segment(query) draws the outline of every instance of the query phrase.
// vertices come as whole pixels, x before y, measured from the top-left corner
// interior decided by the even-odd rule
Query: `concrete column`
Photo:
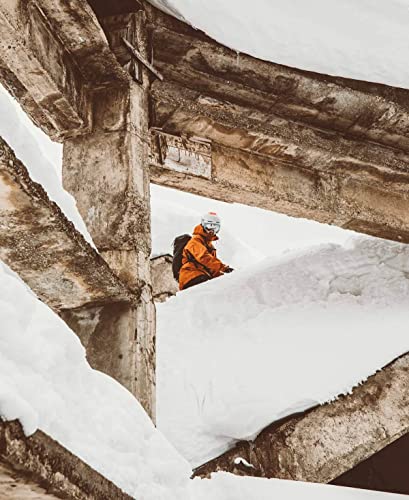
[[[88,342],[92,349],[88,357],[93,367],[111,375],[125,386],[136,396],[150,416],[155,420],[155,311],[152,295],[149,257],[151,252],[149,175],[148,164],[148,80],[145,76],[143,85],[130,80],[125,87],[104,88],[94,92],[90,100],[92,133],[65,141],[63,168],[64,187],[76,197],[77,204],[98,249],[111,268],[137,295],[139,299],[136,307],[117,308],[111,322],[103,321],[110,326],[107,332],[98,332],[98,336]],[[113,353],[117,357],[116,361],[112,359]]]

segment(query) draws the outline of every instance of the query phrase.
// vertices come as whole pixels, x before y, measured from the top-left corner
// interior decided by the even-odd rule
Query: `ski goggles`
[[[203,225],[204,229],[207,231],[213,231],[214,234],[217,234],[220,230],[220,223],[212,222],[205,222]]]

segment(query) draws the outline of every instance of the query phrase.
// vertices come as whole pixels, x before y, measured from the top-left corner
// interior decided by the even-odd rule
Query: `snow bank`
[[[211,480],[189,480],[191,469],[153,425],[136,400],[114,380],[90,368],[85,359],[84,350],[76,337],[59,318],[40,302],[12,272],[0,263],[0,415],[5,419],[20,419],[27,435],[40,428],[135,498],[146,500],[257,500],[276,498],[284,500],[306,499],[363,500],[390,498],[389,494],[380,494],[342,488],[282,481],[244,478],[222,474],[214,475]],[[181,402],[195,387],[197,381],[194,377],[179,388],[180,392],[173,402],[179,413],[187,409]],[[388,255],[390,269],[401,268],[406,256],[401,252],[391,251]],[[213,363],[208,357],[201,366],[217,377]],[[185,445],[193,450],[198,442],[190,427],[185,430],[193,441]],[[168,363],[177,364],[179,352],[174,350]],[[197,423],[197,415],[184,414],[181,419],[193,418],[192,424]],[[188,345],[184,357],[191,362],[192,349]],[[227,380],[219,379],[223,393],[227,388]],[[204,409],[210,410],[204,397],[200,403]],[[207,324],[211,309],[206,311],[203,320]],[[201,290],[196,290],[184,297],[188,300]],[[206,358],[210,344],[206,342],[203,354]],[[214,398],[222,393],[214,386]],[[253,365],[255,370],[260,359],[255,359]],[[238,349],[242,349],[242,343],[238,337]],[[177,432],[184,433],[178,422]],[[210,336],[223,333],[209,331]],[[228,355],[234,355],[231,344]],[[388,281],[394,281],[391,271]],[[220,289],[229,290],[227,284]],[[236,388],[231,385],[234,397]]]
[[[409,89],[409,69],[406,63],[409,53],[407,38],[407,26],[409,22],[409,0],[359,0],[290,0],[254,0],[250,3],[244,1],[230,0],[149,0],[170,14],[184,19],[195,27],[200,29],[219,42],[238,51],[269,61],[316,72],[386,84]]]
[[[326,485],[271,479],[265,479],[235,476],[225,473],[213,474],[211,480],[202,480],[196,479],[190,484],[194,500],[318,500],[402,500],[407,499],[407,495],[399,495]]]
[[[44,431],[128,493],[138,499],[151,500],[178,500],[186,498],[186,489],[191,470],[189,466],[157,430],[134,397],[125,389],[111,378],[90,368],[85,358],[85,352],[78,339],[60,319],[31,293],[17,276],[0,263],[0,415],[7,420],[20,419],[26,434],[31,434],[38,428]]]
[[[236,440],[250,438],[270,423],[285,416],[330,400],[348,391],[386,364],[409,350],[409,339],[406,326],[409,320],[409,246],[363,237],[352,241],[349,246],[325,245],[306,252],[268,259],[254,266],[183,292],[158,307],[158,427],[191,463],[196,466],[222,453]]]
[[[0,135],[11,147],[28,170],[32,179],[42,185],[51,200],[55,202],[66,216],[83,235],[88,242],[93,245],[92,239],[78,210],[74,198],[62,188],[62,145],[53,142],[38,128],[34,125],[19,105],[7,92],[0,83]]]

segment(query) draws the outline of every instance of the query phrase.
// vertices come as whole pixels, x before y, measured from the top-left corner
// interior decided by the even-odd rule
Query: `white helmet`
[[[220,217],[214,212],[209,212],[202,217],[201,224],[205,231],[210,232],[212,231],[215,235],[216,234],[220,231],[221,223]]]

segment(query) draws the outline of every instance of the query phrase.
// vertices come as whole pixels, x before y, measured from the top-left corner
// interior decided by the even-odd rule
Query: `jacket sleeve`
[[[205,267],[213,277],[219,276],[223,272],[226,267],[219,259],[211,254],[204,245],[197,241],[192,241],[190,245],[188,245],[187,251],[190,252],[193,257],[197,262]]]

